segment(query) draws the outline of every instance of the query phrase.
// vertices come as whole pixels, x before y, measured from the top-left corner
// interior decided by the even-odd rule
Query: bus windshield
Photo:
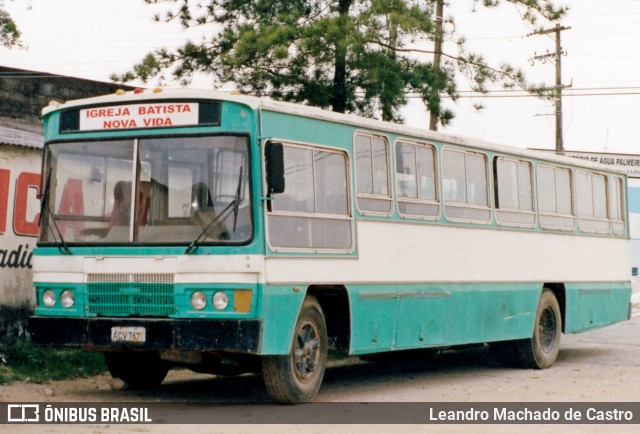
[[[248,141],[246,136],[213,136],[205,137],[140,138],[142,139],[54,143],[48,145],[45,153],[43,215],[39,243],[46,244],[167,244],[212,243],[216,244],[241,243],[249,241],[253,232],[250,204]]]

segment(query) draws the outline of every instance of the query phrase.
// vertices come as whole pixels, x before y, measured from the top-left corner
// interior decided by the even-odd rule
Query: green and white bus
[[[559,350],[561,334],[581,332],[629,319],[631,286],[625,175],[599,165],[290,104],[220,91],[141,90],[51,105],[44,110],[45,142],[43,165],[41,231],[32,264],[37,304],[29,325],[32,338],[38,344],[103,352],[111,374],[135,387],[159,385],[174,366],[221,375],[261,371],[269,394],[278,402],[312,401],[321,386],[328,348],[352,355],[488,343],[510,365],[541,369],[553,365]]]

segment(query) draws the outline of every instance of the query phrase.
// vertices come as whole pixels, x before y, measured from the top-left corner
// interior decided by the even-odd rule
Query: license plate
[[[125,342],[144,343],[146,340],[146,329],[143,327],[111,327],[111,338],[112,342]]]

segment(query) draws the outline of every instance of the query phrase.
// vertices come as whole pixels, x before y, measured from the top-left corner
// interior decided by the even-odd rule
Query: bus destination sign
[[[199,104],[192,102],[159,102],[155,103],[148,103],[100,107],[81,109],[79,115],[79,131],[112,130],[138,128],[171,127],[178,126],[197,125],[199,120]]]

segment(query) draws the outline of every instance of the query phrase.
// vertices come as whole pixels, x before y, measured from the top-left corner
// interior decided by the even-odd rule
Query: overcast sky
[[[640,0],[565,0],[571,10],[561,24],[572,28],[562,33],[562,45],[567,54],[562,60],[563,83],[573,85],[565,91],[564,106],[564,149],[597,152],[640,153],[639,115],[640,95]],[[159,46],[176,47],[189,38],[196,40],[202,36],[202,30],[184,30],[177,24],[156,23],[151,18],[161,6],[148,6],[141,0],[4,0],[4,8],[10,12],[22,31],[26,50],[0,48],[0,65],[106,81],[113,72],[125,72],[148,52]],[[468,98],[467,85],[462,79],[459,84],[462,97],[456,102],[445,103],[457,114],[450,126],[440,130],[446,133],[476,137],[489,141],[524,148],[555,148],[554,105],[550,102],[523,96],[521,92],[497,92],[481,97]],[[507,62],[524,69],[531,82],[554,85],[555,71],[553,64],[529,61],[535,55],[556,49],[553,36],[525,36],[533,31],[523,23],[512,6],[504,5],[498,10],[472,12],[473,0],[451,0],[445,15],[456,16],[458,35],[466,35],[468,50],[482,53],[493,63]],[[413,100],[403,114],[410,126],[424,127],[428,126],[428,114],[418,100]],[[195,81],[191,87],[210,88],[210,80],[205,77]],[[479,112],[472,107],[481,103],[485,108]]]

